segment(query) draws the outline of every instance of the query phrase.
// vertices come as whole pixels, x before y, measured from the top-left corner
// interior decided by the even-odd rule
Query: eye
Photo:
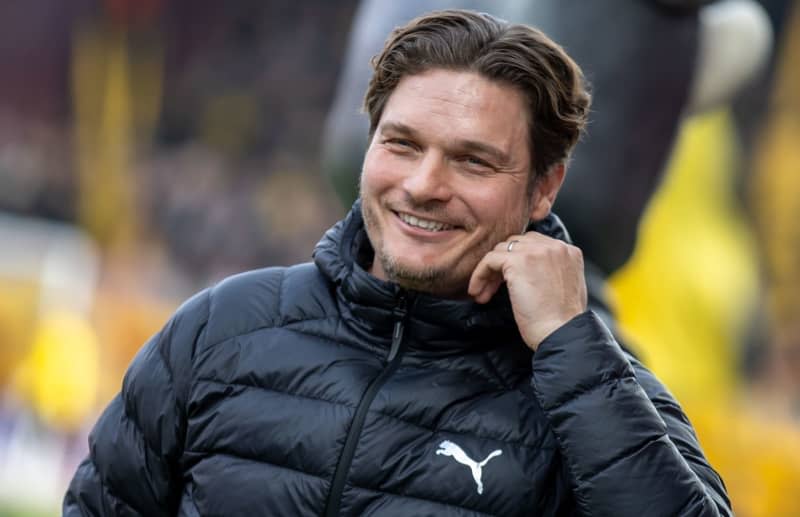
[[[493,167],[489,163],[482,159],[472,155],[465,155],[460,159],[462,163],[473,169],[492,169]]]
[[[382,143],[389,151],[401,156],[408,155],[415,153],[420,148],[415,141],[404,138],[385,138]]]
[[[403,151],[414,150],[418,147],[413,141],[407,139],[401,138],[387,138],[383,143],[388,146],[394,149]]]

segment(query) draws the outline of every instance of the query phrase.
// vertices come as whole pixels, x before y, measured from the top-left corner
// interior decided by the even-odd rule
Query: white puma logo
[[[482,475],[482,468],[493,458],[502,454],[502,450],[494,450],[482,461],[478,463],[468,457],[461,447],[451,441],[445,440],[439,444],[439,448],[436,452],[437,455],[443,455],[452,457],[458,462],[469,467],[477,486],[477,494],[483,494],[483,484],[481,479]]]

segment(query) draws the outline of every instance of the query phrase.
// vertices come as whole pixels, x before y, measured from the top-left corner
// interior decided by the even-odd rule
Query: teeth
[[[438,231],[449,230],[453,228],[452,226],[444,223],[421,219],[409,214],[399,213],[399,217],[406,223],[412,226],[418,227],[430,231]]]

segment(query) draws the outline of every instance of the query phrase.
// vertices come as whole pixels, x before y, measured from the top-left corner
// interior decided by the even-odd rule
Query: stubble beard
[[[416,267],[410,267],[399,260],[385,249],[385,243],[381,243],[377,248],[373,238],[378,228],[377,215],[373,213],[374,208],[368,203],[362,203],[362,214],[369,239],[374,249],[374,260],[379,261],[383,271],[389,281],[393,282],[406,289],[424,292],[443,297],[459,297],[466,296],[466,284],[468,280],[455,278],[453,274],[453,267],[440,266]]]
[[[374,260],[378,260],[388,280],[393,282],[406,289],[424,292],[443,298],[459,299],[468,298],[467,290],[472,272],[482,258],[493,249],[496,242],[490,242],[482,249],[473,252],[473,258],[474,262],[466,272],[462,271],[463,259],[459,263],[453,264],[413,268],[406,265],[390,254],[385,248],[385,242],[381,242],[379,250],[373,238],[379,226],[377,214],[373,213],[374,207],[364,198],[362,189],[362,214],[368,238],[374,249]],[[518,226],[522,234],[529,220],[524,215]],[[507,236],[497,235],[498,242]],[[526,206],[526,214],[530,212],[530,207]]]
[[[405,266],[394,257],[383,251],[379,253],[376,249],[376,259],[380,260],[382,268],[388,279],[407,289],[430,293],[435,295],[446,296],[453,295],[456,291],[453,287],[453,281],[448,278],[447,269],[439,267],[411,268]]]

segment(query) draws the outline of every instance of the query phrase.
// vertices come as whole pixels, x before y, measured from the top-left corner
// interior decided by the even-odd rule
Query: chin
[[[466,296],[469,277],[460,279],[459,275],[454,275],[454,268],[444,264],[428,264],[415,261],[405,261],[385,256],[382,260],[383,268],[387,275],[388,279],[407,289],[428,293],[438,296],[450,298],[458,298]]]

